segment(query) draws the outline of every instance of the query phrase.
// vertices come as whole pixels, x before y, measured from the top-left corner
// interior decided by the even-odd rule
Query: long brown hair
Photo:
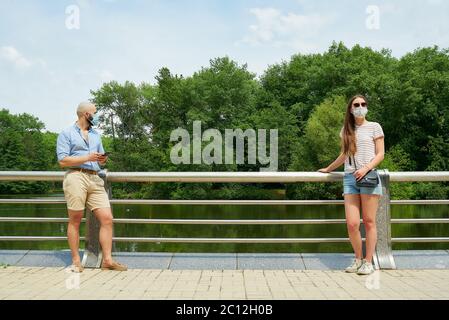
[[[355,154],[357,150],[356,146],[355,125],[355,118],[351,111],[352,105],[354,100],[358,98],[362,98],[366,102],[368,107],[368,102],[365,96],[361,95],[354,95],[349,101],[347,107],[344,124],[343,132],[343,136],[341,148],[344,154],[349,156]]]

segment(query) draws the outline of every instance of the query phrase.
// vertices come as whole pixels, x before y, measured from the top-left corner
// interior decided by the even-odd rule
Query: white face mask
[[[356,117],[361,118],[365,117],[368,112],[368,111],[367,107],[354,107],[353,109],[352,107],[351,113]]]

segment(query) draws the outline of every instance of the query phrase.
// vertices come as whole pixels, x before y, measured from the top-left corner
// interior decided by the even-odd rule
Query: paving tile
[[[301,255],[305,265],[305,269],[310,270],[342,270],[348,266],[351,262],[354,256],[353,254],[329,253],[303,253]]]
[[[16,265],[20,259],[22,259],[29,250],[0,250],[0,264]]]
[[[236,254],[224,254],[194,253],[174,253],[170,266],[170,269],[177,270],[181,269],[192,270],[212,269],[225,270],[223,269],[232,270],[236,270]]]
[[[304,270],[305,266],[301,258],[301,254],[253,254],[237,253],[238,265],[238,269],[255,269],[274,270],[295,269]]]
[[[446,250],[396,250],[393,254],[395,261],[397,269],[449,269],[449,252]]]
[[[173,254],[171,253],[161,253],[157,252],[145,253],[135,253],[121,252],[119,253],[114,253],[113,256],[118,261],[126,265],[130,268],[153,269],[166,269],[169,267]]]
[[[57,267],[64,267],[70,265],[72,261],[71,259],[71,255],[70,251],[61,250],[59,251],[54,251],[35,250],[30,251],[18,261],[15,265],[20,266],[34,266]],[[80,252],[80,256],[82,257],[82,252]]]

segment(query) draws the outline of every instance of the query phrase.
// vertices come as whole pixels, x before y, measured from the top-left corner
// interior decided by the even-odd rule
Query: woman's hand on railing
[[[327,166],[326,168],[322,168],[316,171],[323,173],[330,173],[331,171]]]

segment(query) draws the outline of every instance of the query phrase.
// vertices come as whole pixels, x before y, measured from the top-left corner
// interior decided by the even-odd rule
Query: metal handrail
[[[105,186],[111,195],[110,182],[142,182],[146,183],[161,182],[209,182],[274,183],[321,182],[334,182],[343,180],[343,172],[324,173],[314,172],[112,172],[104,171],[99,174],[106,181]],[[443,218],[424,218],[390,219],[389,207],[392,204],[402,205],[411,204],[449,204],[449,199],[437,200],[389,200],[389,182],[422,182],[449,181],[449,172],[445,171],[433,172],[390,172],[380,169],[382,184],[387,195],[381,198],[379,209],[382,213],[380,221],[383,228],[381,234],[386,239],[379,239],[376,251],[377,263],[383,268],[396,268],[391,252],[391,243],[426,242],[449,242],[449,237],[414,237],[392,238],[389,230],[390,224],[419,223],[449,223],[449,219]],[[190,224],[213,225],[269,225],[342,224],[346,223],[345,219],[224,219],[114,219],[114,223],[129,224]],[[198,205],[329,205],[344,205],[344,200],[178,200],[144,199],[110,199],[111,204],[171,205],[175,204]],[[141,237],[113,237],[115,242],[150,242],[159,243],[164,242],[187,243],[324,243],[349,242],[349,238],[175,238]],[[60,171],[33,171],[29,172],[13,171],[0,171],[0,181],[62,181],[66,172]],[[90,213],[83,221],[87,223],[86,237],[79,238],[86,241],[86,247],[83,264],[91,258],[92,248],[97,251],[93,255],[95,262],[86,264],[98,266],[98,239],[94,237],[98,226],[90,220],[96,218]],[[61,198],[46,199],[0,199],[0,204],[64,204],[65,200]],[[50,218],[30,217],[0,217],[0,222],[32,222],[65,223],[69,219],[54,217]],[[66,240],[68,237],[48,236],[0,236],[0,241],[55,241]]]
[[[165,243],[332,243],[349,242],[349,238],[180,238],[182,237],[176,238],[140,237],[114,237],[112,241],[119,242],[160,243],[164,242]],[[67,237],[61,236],[0,236],[0,240],[7,241],[60,241],[67,240]],[[86,240],[86,237],[80,237],[80,240]]]
[[[259,183],[263,182],[268,183],[323,182],[334,182],[342,180],[344,173],[342,172],[323,173],[317,172],[211,172],[112,172],[104,171],[103,173],[109,182],[215,182],[219,183],[226,182],[235,182],[248,183],[255,182]],[[0,171],[0,181],[62,181],[65,173],[64,171]],[[408,172],[389,172],[391,182],[409,182],[413,181],[418,182],[449,181],[449,171],[412,171]]]
[[[346,219],[138,219],[114,218],[113,221],[116,224],[175,224],[198,225],[298,225],[321,224],[346,224]],[[0,217],[0,222],[24,222],[47,223],[65,223],[69,221],[69,219],[56,217],[49,218],[37,217]],[[449,223],[449,218],[402,218],[398,219],[391,219],[391,224],[432,224]],[[84,217],[81,222],[87,222]],[[359,219],[362,224],[364,219]]]
[[[280,225],[288,225],[295,224],[299,225],[304,224],[344,224],[346,219],[271,219],[267,220],[255,219],[243,219],[238,220],[236,219],[232,220],[228,219],[132,219],[114,218],[113,221],[116,224],[177,224],[200,225]],[[0,222],[26,222],[49,223],[57,223],[68,222],[69,218],[51,218],[29,217],[0,217]],[[87,221],[83,217],[82,222]]]
[[[124,204],[157,205],[271,205],[275,206],[284,205],[343,205],[345,200],[176,200],[154,199],[110,199],[110,204]],[[0,204],[64,204],[67,202],[62,198],[42,198],[24,199],[21,198],[17,199],[0,199]],[[449,200],[443,199],[433,199],[413,200],[390,200],[390,204],[399,205],[421,204],[425,205],[429,204],[431,205],[438,204],[442,205],[449,204]]]
[[[180,238],[136,237],[114,237],[112,241],[119,242],[154,243],[248,243],[252,244],[263,243],[303,243],[307,244],[314,243],[345,243],[349,242],[349,238]],[[63,241],[68,239],[64,236],[0,236],[0,241]],[[405,237],[403,238],[392,238],[391,241],[395,243],[432,243],[449,242],[449,237]],[[86,240],[86,237],[80,237],[80,240]]]

